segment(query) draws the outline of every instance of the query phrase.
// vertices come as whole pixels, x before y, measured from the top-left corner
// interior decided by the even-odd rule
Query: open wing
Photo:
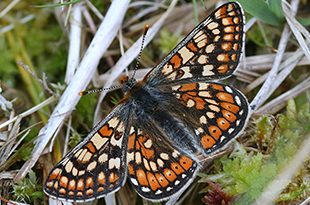
[[[80,202],[91,200],[102,197],[109,193],[115,192],[123,185],[126,175],[126,153],[124,153],[124,146],[127,142],[127,138],[124,137],[126,131],[125,128],[127,123],[126,119],[128,114],[126,108],[122,105],[120,105],[108,116],[102,121],[89,133],[87,137],[62,159],[53,169],[48,176],[45,184],[44,191],[49,196],[62,200]]]
[[[224,4],[203,21],[186,37],[175,48],[164,60],[149,73],[145,79],[147,84],[153,86],[177,82],[193,82],[225,78],[230,76],[235,70],[239,62],[240,56],[242,51],[244,34],[243,28],[244,24],[244,19],[243,12],[239,4],[235,2],[229,2],[231,3]]]
[[[169,107],[170,112],[179,118],[189,130],[198,137],[200,145],[198,146],[203,148],[202,152],[207,155],[221,148],[238,135],[243,129],[247,122],[249,109],[247,100],[241,92],[230,86],[217,83],[188,83],[162,87],[161,93],[167,100],[163,101],[164,105],[163,106]]]
[[[132,125],[130,131],[128,142],[128,151],[127,155],[128,167],[128,176],[131,183],[139,194],[146,199],[154,201],[160,201],[165,200],[184,191],[193,179],[197,170],[197,163],[192,159],[181,151],[173,147],[168,141],[164,140],[161,133],[147,130],[138,125]]]

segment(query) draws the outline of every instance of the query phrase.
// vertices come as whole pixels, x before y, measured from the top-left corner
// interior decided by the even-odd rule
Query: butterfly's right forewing
[[[194,82],[226,78],[228,77],[234,72],[238,65],[243,46],[244,30],[244,18],[242,9],[238,3],[234,2],[225,4],[216,10],[196,27],[188,36],[179,43],[176,47],[159,65],[154,68],[146,78],[146,82],[152,86],[185,82]]]

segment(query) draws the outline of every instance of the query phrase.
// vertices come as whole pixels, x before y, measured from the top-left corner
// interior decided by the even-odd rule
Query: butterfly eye
[[[119,83],[123,85],[124,84],[127,82],[128,82],[129,78],[128,76],[124,75],[122,76],[120,76],[119,81]]]

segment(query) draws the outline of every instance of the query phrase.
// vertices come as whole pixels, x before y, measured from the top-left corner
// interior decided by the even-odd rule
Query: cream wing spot
[[[205,116],[204,115],[199,118],[201,119],[199,119],[201,124],[207,124],[207,120]]]
[[[97,163],[98,162],[94,161],[92,162],[87,166],[87,170],[90,171],[94,170],[96,167]]]
[[[207,27],[209,30],[212,30],[218,27],[218,23],[214,22],[212,22],[208,24]]]
[[[212,53],[215,49],[215,48],[214,44],[211,44],[207,46],[205,50],[207,54]]]
[[[143,187],[140,189],[144,192],[150,192],[151,190],[147,187]]]
[[[138,183],[136,179],[132,178],[130,178],[131,182],[136,186],[138,186]]]
[[[198,60],[197,58],[198,63],[203,64],[209,63],[208,62],[208,61],[205,55],[200,55],[202,56],[199,56]]]
[[[212,111],[219,112],[220,110],[220,108],[214,105],[210,105],[208,106]]]
[[[108,123],[110,127],[117,127],[118,123],[119,123],[119,119],[115,117],[111,119]]]
[[[103,163],[107,161],[108,157],[108,155],[104,153],[103,153],[99,156],[98,161],[101,163]]]
[[[208,89],[209,84],[207,83],[199,83],[199,86],[200,90],[204,90]]]
[[[175,149],[172,153],[172,155],[175,159],[176,158],[181,154],[177,151]]]
[[[74,167],[72,170],[72,172],[73,176],[77,176],[78,172],[78,170]]]
[[[152,171],[157,172],[158,171],[157,166],[155,162],[152,161],[149,163],[152,170]]]
[[[98,151],[108,140],[108,138],[102,138],[97,132],[90,140],[91,142],[92,140],[92,142]]]
[[[74,155],[77,159],[80,155],[80,154],[85,150],[81,149],[75,153]]]
[[[232,89],[230,87],[226,86],[225,85],[225,90],[229,93],[233,93]]]
[[[144,158],[143,157],[143,162],[144,166],[146,169],[146,170],[150,171],[150,167],[148,161]]]
[[[211,92],[205,91],[200,91],[198,94],[199,96],[204,97],[208,97],[209,98],[213,96],[209,93]]]
[[[172,90],[175,91],[176,91],[182,86],[180,85],[175,85],[177,86],[172,86]]]
[[[188,60],[194,56],[194,53],[190,51],[187,47],[184,46],[184,47],[179,50],[178,53],[181,55],[183,64],[187,62]]]
[[[168,64],[165,64],[162,70],[162,73],[165,75],[170,74],[173,70],[173,66],[167,63]]]
[[[241,106],[241,101],[239,97],[237,96],[235,96],[235,100],[238,105]]]
[[[214,32],[212,33],[216,35],[220,34],[220,30],[219,29],[215,29],[211,31]]]
[[[183,67],[182,69],[184,72],[183,76],[179,79],[181,79],[190,78],[194,76],[190,73],[190,67],[186,66],[188,67]]]
[[[109,169],[113,169],[115,167],[117,169],[121,168],[120,167],[120,158],[112,158],[110,159],[109,160]]]
[[[78,172],[78,176],[81,176],[85,174],[85,170],[81,170]]]
[[[195,106],[195,102],[191,99],[190,98],[187,102],[187,107],[191,107]]]
[[[160,156],[161,158],[165,160],[169,160],[169,155],[165,153],[161,153]]]
[[[206,114],[208,118],[212,119],[215,118],[215,113],[211,112],[207,112]]]
[[[160,159],[158,157],[157,162],[157,163],[159,167],[163,167],[164,166],[164,162]]]
[[[127,162],[130,162],[134,160],[134,152],[129,152],[131,153],[127,153]]]
[[[211,71],[214,69],[213,65],[208,65],[210,64],[203,66],[203,71],[202,75],[205,76],[210,76],[214,75],[214,72]]]
[[[153,140],[149,139],[144,143],[144,146],[147,148],[151,148],[152,146],[152,141]]]
[[[120,147],[121,149],[123,137],[119,138],[121,139],[116,140],[114,136],[113,136],[110,141],[110,144],[114,146]]]
[[[69,160],[65,166],[65,168],[66,172],[70,173],[73,167],[73,163],[70,161]]]
[[[135,161],[137,164],[141,164],[142,160],[140,152],[136,152],[135,155]]]

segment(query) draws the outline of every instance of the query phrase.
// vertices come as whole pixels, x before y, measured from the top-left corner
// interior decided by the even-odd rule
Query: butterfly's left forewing
[[[78,202],[86,201],[101,197],[118,190],[123,185],[126,175],[126,162],[125,157],[126,155],[124,151],[126,147],[127,140],[125,136],[126,128],[126,115],[127,111],[122,104],[120,105],[108,116],[93,129],[86,138],[62,159],[53,169],[48,176],[45,184],[44,191],[45,193],[54,198]]]
[[[130,134],[128,140],[128,149],[127,153],[128,169],[128,174],[129,180],[139,194],[140,195],[145,198],[154,201],[161,201],[170,198],[175,195],[176,195],[186,188],[192,180],[198,168],[198,164],[192,159],[180,150],[178,150],[168,143],[164,137],[159,134],[160,132],[154,132],[154,130],[147,130],[138,125],[133,125],[130,130]]]

